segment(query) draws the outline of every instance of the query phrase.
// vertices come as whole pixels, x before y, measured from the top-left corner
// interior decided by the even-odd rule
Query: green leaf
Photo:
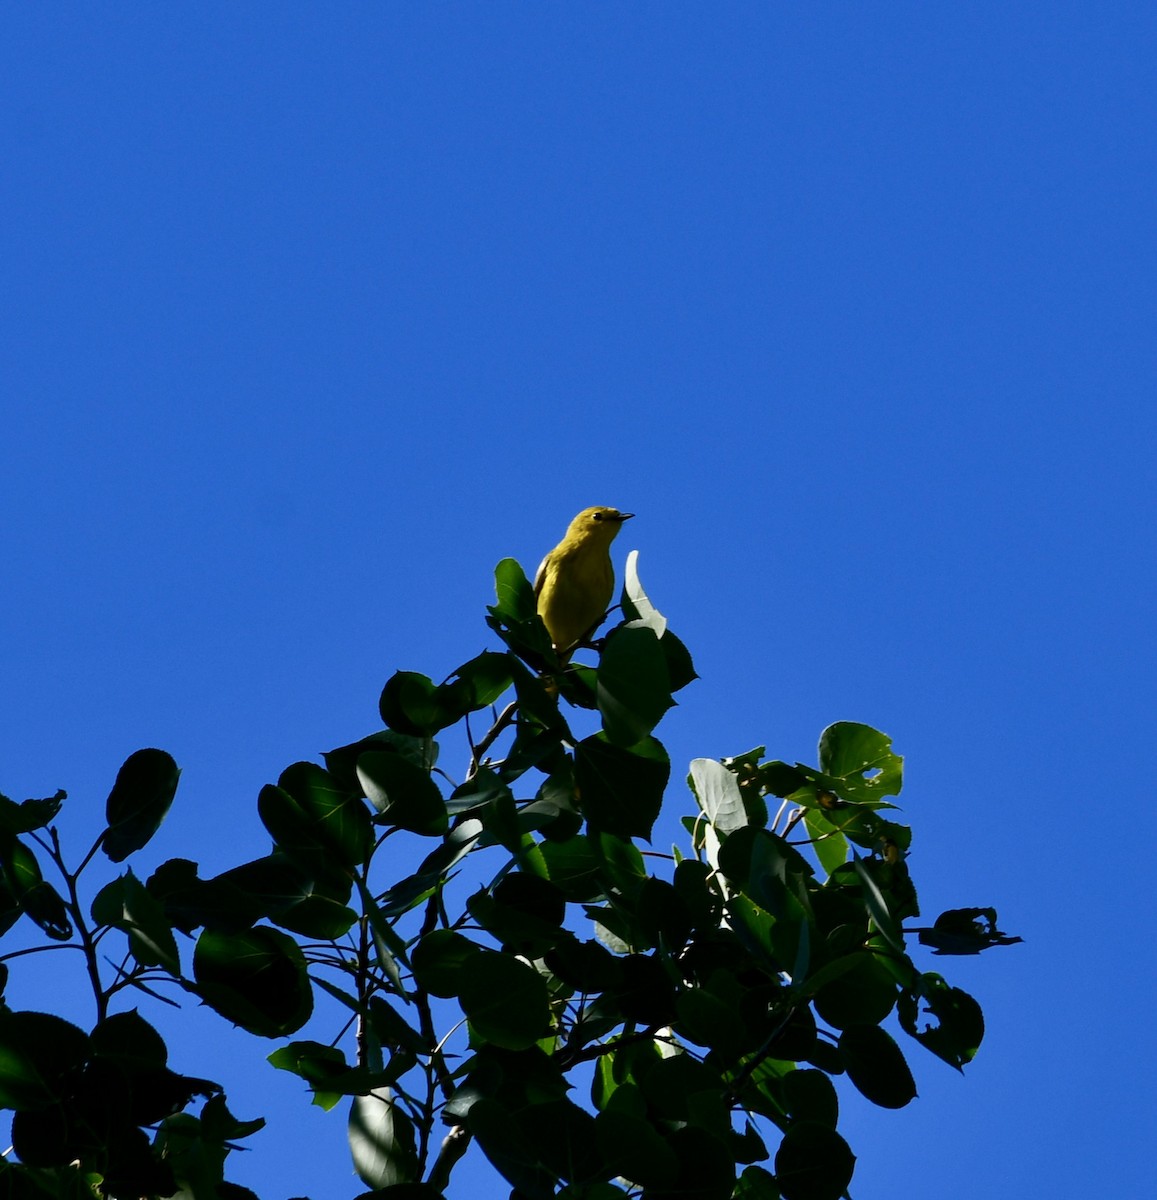
[[[420,1175],[412,1121],[399,1106],[392,1090],[387,1088],[353,1099],[349,1122],[349,1141],[357,1175],[372,1188],[383,1188],[399,1184],[416,1182]]]
[[[7,932],[19,919],[21,915],[21,910],[12,893],[2,873],[0,873],[0,936]],[[3,981],[7,980],[7,969],[0,973],[0,991],[2,991]]]
[[[470,778],[455,788],[450,797],[445,803],[447,813],[453,816],[457,816],[467,813],[475,813],[481,817],[485,815],[483,811],[501,798],[508,798],[512,801],[513,795],[506,781],[494,771],[486,767],[482,767]]]
[[[853,855],[853,866],[862,884],[864,900],[868,913],[880,934],[897,953],[903,954],[905,949],[902,932],[891,912],[885,899],[864,862],[858,855]]]
[[[198,992],[207,1003],[225,1018],[259,1036],[277,1037],[290,1035],[304,1024],[312,1013],[313,999],[304,957],[297,943],[284,933],[264,926],[259,926],[238,934],[227,934],[205,930],[197,941],[193,963]]]
[[[674,1200],[730,1200],[735,1183],[735,1161],[725,1136],[730,1130],[724,1130],[722,1135],[713,1133],[697,1124],[693,1123],[676,1129],[669,1135],[669,1143],[679,1161],[679,1181],[676,1187],[666,1192],[653,1192],[654,1196]]]
[[[374,996],[370,1001],[369,1010],[370,1026],[381,1045],[394,1053],[408,1052],[415,1054],[429,1054],[432,1048],[427,1039],[419,1030],[413,1028],[391,1004],[381,996]]]
[[[589,1183],[607,1172],[596,1142],[594,1117],[566,1097],[555,1100],[529,1105],[517,1115],[523,1133],[535,1148],[546,1168],[558,1177],[578,1185]]]
[[[901,994],[898,1011],[901,1027],[929,1050],[958,1070],[975,1056],[984,1035],[984,1023],[982,1011],[975,999],[961,989],[949,986],[939,974],[926,973],[921,976],[919,992],[906,991]],[[922,1030],[917,1026],[920,999],[926,1002],[926,1011],[936,1018],[938,1025],[926,1024]]]
[[[265,857],[239,865],[206,882],[206,886],[226,889],[220,899],[226,904],[235,903],[234,892],[241,897],[237,917],[240,922],[204,922],[207,927],[218,928],[225,932],[238,932],[262,916],[276,920],[315,893],[315,879],[278,850]],[[352,890],[352,880],[344,873],[336,893],[345,900]]]
[[[107,827],[101,847],[112,862],[120,862],[147,844],[158,830],[174,799],[180,772],[171,755],[164,751],[150,748],[134,752],[122,765],[106,803]]]
[[[444,835],[448,827],[447,804],[428,773],[397,755],[383,752],[368,752],[358,759],[357,773],[368,797],[385,822],[415,833],[430,836]]]
[[[900,1048],[888,1033],[874,1024],[850,1025],[842,1031],[839,1042],[839,1052],[849,1078],[859,1091],[876,1105],[888,1108],[900,1108],[906,1106],[916,1095],[915,1081]]]
[[[919,934],[919,943],[934,947],[933,953],[939,955],[960,955],[975,954],[997,945],[1007,945],[1021,942],[1022,938],[1003,934],[997,927],[997,914],[994,908],[971,907],[945,911],[938,916],[931,930],[922,930]]]
[[[49,937],[59,941],[67,941],[72,935],[72,925],[64,900],[50,883],[43,882],[28,891],[21,897],[20,906],[27,914]]]
[[[380,713],[385,723],[396,732],[418,738],[428,738],[443,728],[453,725],[468,713],[492,704],[512,683],[512,660],[507,654],[485,651],[460,667],[446,684],[436,685],[426,676],[415,672],[399,671],[386,683],[380,699]]]
[[[345,861],[347,856],[335,847],[322,820],[311,809],[308,797],[299,798],[280,786],[264,785],[258,795],[258,814],[281,852],[308,877],[321,881],[332,887],[345,886],[347,896],[353,867]]]
[[[618,988],[623,984],[622,961],[594,940],[579,941],[573,934],[565,933],[553,949],[545,955],[545,963],[554,976],[570,987],[580,992],[597,993]]]
[[[289,931],[310,939],[330,941],[340,937],[350,930],[357,920],[357,913],[349,907],[321,894],[311,894],[295,904],[280,910],[269,918],[276,924]]]
[[[630,748],[615,745],[600,734],[582,740],[575,749],[575,773],[580,806],[590,827],[624,837],[641,837],[649,841],[652,827],[661,809],[663,796],[670,773],[669,759],[662,745],[653,738],[647,738]]]
[[[896,1002],[898,989],[894,978],[877,956],[868,952],[861,952],[837,961],[840,965],[839,973],[819,987],[814,996],[815,1009],[822,1019],[838,1030],[861,1024],[877,1024],[887,1016]],[[809,980],[807,986],[814,986],[814,981]],[[829,966],[828,971],[835,967],[834,963]],[[819,972],[817,979],[825,973]]]
[[[167,1066],[168,1054],[165,1043],[155,1028],[142,1018],[136,1010],[110,1016],[97,1024],[90,1035],[92,1056],[113,1059],[132,1073],[157,1070]]]
[[[511,655],[485,651],[459,667],[451,681],[438,687],[438,695],[448,712],[456,713],[455,719],[493,704],[513,683]]]
[[[799,764],[793,766],[779,760],[774,760],[758,766],[757,773],[760,787],[767,792],[781,798],[786,798],[807,787],[816,774],[812,769]]]
[[[373,844],[373,834],[369,814],[360,796],[342,787],[330,773],[312,762],[298,762],[283,770],[277,785],[293,798],[310,821],[314,837],[330,856],[346,868],[354,868],[364,863]]]
[[[639,1082],[653,1114],[665,1120],[684,1122],[694,1120],[703,1123],[704,1114],[700,1102],[705,1101],[716,1110],[714,1117],[707,1120],[722,1133],[730,1127],[724,1099],[724,1087],[718,1071],[684,1053],[676,1053],[647,1065]]]
[[[600,857],[602,871],[612,890],[626,897],[635,898],[649,876],[642,854],[628,838],[603,831],[590,840]]]
[[[785,1135],[775,1157],[776,1182],[784,1200],[840,1200],[847,1189],[854,1171],[855,1157],[842,1137],[826,1125],[808,1121],[792,1123]]]
[[[844,721],[835,723],[824,730],[819,741],[819,764],[821,772],[840,782],[834,789],[843,799],[855,802],[880,802],[883,797],[897,795],[901,792],[903,759],[891,751],[891,738],[865,724]]]
[[[234,1117],[227,1107],[223,1096],[217,1095],[208,1100],[201,1114],[202,1126],[210,1138],[223,1142],[248,1137],[264,1128],[266,1122],[262,1117],[244,1120]],[[223,1196],[221,1200],[232,1200],[231,1196]]]
[[[783,1092],[787,1111],[793,1119],[817,1122],[835,1130],[838,1118],[838,1097],[828,1075],[817,1069],[800,1068],[788,1072],[783,1078]]]
[[[34,853],[27,845],[14,837],[0,837],[0,869],[4,871],[5,880],[13,896],[19,901],[29,892],[43,884],[43,877]]]
[[[775,1184],[774,1177],[765,1169],[756,1165],[749,1165],[742,1171],[733,1193],[733,1200],[780,1200],[781,1194]]]
[[[624,616],[629,623],[645,625],[651,629],[659,640],[659,645],[666,663],[668,683],[671,691],[677,691],[697,678],[690,656],[685,646],[668,628],[666,619],[653,605],[643,589],[637,571],[638,551],[631,551],[628,555],[624,576],[621,603]]]
[[[35,855],[29,847],[10,834],[0,834],[0,877],[4,885],[4,890],[18,908],[29,916],[48,936],[56,940],[67,941],[72,935],[72,925],[65,903],[53,886],[44,881]]]
[[[355,792],[360,786],[356,776],[357,760],[363,752],[374,751],[396,753],[425,770],[431,770],[437,761],[439,749],[438,744],[430,738],[413,736],[388,729],[384,729],[351,743],[323,753],[322,757],[328,770],[346,791]]]
[[[537,612],[536,598],[521,566],[515,560],[507,558],[495,567],[497,604],[488,608],[487,623],[512,650],[534,666],[536,670],[549,666],[557,669],[558,661],[545,626]]]
[[[119,922],[110,922],[128,933],[130,949],[138,964],[143,967],[159,966],[178,978],[181,972],[178,948],[162,904],[152,897],[130,869],[126,871],[122,879],[122,910]]]
[[[522,1132],[518,1122],[507,1108],[498,1101],[483,1097],[471,1105],[467,1117],[468,1128],[492,1164],[520,1195],[528,1200],[552,1200],[555,1194],[554,1176],[542,1166],[539,1154],[533,1144]]]
[[[815,809],[805,809],[804,821],[809,835],[813,841],[813,848],[822,867],[829,875],[846,861],[848,849],[847,840],[842,833],[838,832],[825,813]]]
[[[418,874],[406,877],[376,898],[379,910],[384,918],[397,918],[412,910],[431,896],[438,888],[441,882],[439,876],[434,874]]]
[[[44,1109],[62,1099],[74,1076],[80,1072],[89,1055],[89,1038],[82,1030],[56,1016],[34,1012],[0,1011],[0,1107],[19,1111]]]
[[[380,698],[380,714],[385,724],[395,731],[415,737],[424,738],[431,737],[441,729],[454,723],[457,718],[447,712],[437,687],[429,677],[416,672],[398,671],[387,682]]]
[[[473,850],[483,831],[483,823],[475,817],[458,821],[446,836],[445,841],[425,858],[419,867],[418,874],[443,876],[468,854]]]
[[[637,890],[636,911],[637,926],[645,933],[649,946],[662,946],[666,952],[675,953],[686,944],[692,929],[691,915],[678,892],[673,885],[656,877],[646,876]]]
[[[490,610],[494,615],[517,622],[530,621],[535,617],[537,609],[534,591],[520,564],[514,558],[505,558],[498,563],[495,569],[495,581],[497,604]]]
[[[314,1104],[329,1112],[344,1095],[367,1095],[375,1088],[387,1086],[388,1081],[382,1072],[371,1072],[363,1067],[350,1067],[341,1050],[312,1041],[294,1041],[270,1054],[267,1059],[274,1067],[297,1075],[307,1083],[314,1095]]]
[[[484,1040],[505,1049],[520,1050],[529,1048],[546,1035],[550,1022],[549,997],[544,979],[531,967],[510,955],[481,949],[472,960],[459,994],[460,1004],[475,1033]]]
[[[595,1117],[595,1134],[599,1148],[614,1173],[645,1188],[669,1189],[679,1181],[679,1160],[666,1138],[645,1118],[618,1111],[603,1111]]]
[[[779,920],[798,923],[806,918],[807,910],[801,897],[805,882],[814,874],[811,865],[784,839],[768,830],[745,825],[726,838],[719,852],[719,867],[725,876],[742,888],[746,895]]]
[[[750,1039],[736,1009],[706,988],[690,987],[680,991],[676,998],[676,1010],[678,1014],[677,1034],[691,1042],[716,1050],[731,1059],[741,1054]]]
[[[600,658],[596,686],[596,699],[606,735],[611,742],[624,747],[632,747],[649,735],[673,703],[666,661],[654,630],[643,623],[632,623],[617,628],[608,635]]]
[[[425,1182],[415,1182],[391,1185],[387,1187],[359,1194],[354,1200],[445,1200],[444,1194],[437,1187]]]
[[[627,557],[624,573],[624,579],[620,601],[624,616],[627,620],[644,624],[651,628],[657,638],[661,638],[667,629],[667,620],[653,605],[644,590],[638,575],[638,551],[632,550]]]
[[[406,943],[388,922],[376,901],[360,877],[357,885],[364,913],[369,924],[378,964],[399,995],[406,999],[397,960],[406,961]]]
[[[550,882],[520,871],[507,874],[489,894],[484,890],[477,893],[467,901],[467,909],[481,927],[516,953],[532,959],[540,958],[563,937],[561,926],[565,915],[566,899],[562,892]]]
[[[147,880],[145,886],[149,895],[162,905],[166,922],[173,928],[187,934],[203,926],[236,932],[249,927],[262,915],[268,915],[254,899],[229,882],[220,880],[200,880],[196,863],[183,859],[171,859],[160,865]],[[113,920],[100,920],[104,924],[112,924]]]
[[[603,860],[593,840],[581,835],[577,835],[564,842],[543,842],[536,849],[536,853],[526,857],[526,867],[552,882],[572,901],[591,901],[599,899],[603,893],[602,872]]]
[[[463,971],[468,970],[470,962],[482,948],[455,930],[438,929],[422,937],[412,952],[412,967],[415,980],[422,989],[439,998],[451,998],[458,995],[464,978]]]
[[[0,834],[18,835],[46,827],[54,820],[67,796],[64,791],[58,791],[54,797],[41,799],[28,799],[18,804],[0,794]]]
[[[691,761],[689,783],[701,808],[713,826],[723,835],[748,825],[748,817],[736,775],[716,760],[701,758]]]

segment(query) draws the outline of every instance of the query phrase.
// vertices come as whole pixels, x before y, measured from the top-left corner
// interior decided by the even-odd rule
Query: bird
[[[610,557],[610,546],[624,522],[635,515],[605,506],[592,506],[581,511],[571,522],[562,541],[544,557],[536,573],[534,585],[538,613],[546,627],[556,651],[560,654],[566,653],[597,628],[609,608],[614,588],[614,572]]]

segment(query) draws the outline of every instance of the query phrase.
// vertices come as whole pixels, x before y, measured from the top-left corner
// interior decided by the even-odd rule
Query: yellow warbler
[[[557,651],[565,652],[593,631],[603,619],[610,605],[614,588],[614,575],[609,549],[623,522],[634,515],[604,505],[583,509],[571,522],[564,538],[543,560],[537,571],[534,584],[538,612],[545,624]]]

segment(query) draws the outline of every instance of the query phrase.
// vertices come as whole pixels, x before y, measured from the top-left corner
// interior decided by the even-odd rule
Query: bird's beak
[[[621,522],[632,518],[636,515],[632,513],[619,513],[617,519]]]

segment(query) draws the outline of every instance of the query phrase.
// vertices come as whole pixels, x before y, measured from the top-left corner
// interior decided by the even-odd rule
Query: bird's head
[[[567,532],[567,537],[602,541],[608,544],[614,539],[624,521],[631,518],[635,514],[622,512],[612,507],[602,506],[594,506],[583,510],[572,521]]]

